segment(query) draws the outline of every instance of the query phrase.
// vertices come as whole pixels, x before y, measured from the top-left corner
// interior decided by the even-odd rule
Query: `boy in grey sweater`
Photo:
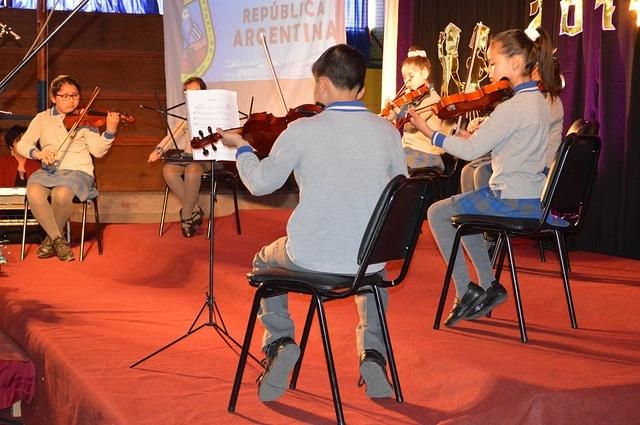
[[[296,120],[277,139],[267,159],[259,160],[248,143],[238,135],[220,131],[224,145],[238,148],[236,156],[240,178],[253,195],[269,194],[281,187],[292,171],[300,188],[299,202],[287,223],[287,235],[262,248],[253,261],[254,271],[272,267],[342,274],[355,274],[358,267],[356,259],[360,241],[379,196],[390,179],[399,174],[406,174],[407,170],[399,134],[387,121],[368,111],[359,99],[364,92],[365,62],[359,51],[345,45],[336,45],[324,52],[311,68],[315,79],[314,99],[327,106],[323,112],[313,117]],[[276,400],[285,392],[289,375],[299,356],[299,349],[294,340],[294,324],[288,312],[287,295],[262,299],[258,317],[264,326],[263,349],[267,356],[268,364],[259,384],[259,396],[262,401]],[[361,357],[360,372],[367,386],[367,395],[371,397],[388,397],[392,395],[392,388],[386,376],[383,340],[372,294],[355,296],[360,319],[357,329],[357,349]],[[370,272],[380,271],[385,265],[371,266]],[[383,295],[386,305],[386,291]]]

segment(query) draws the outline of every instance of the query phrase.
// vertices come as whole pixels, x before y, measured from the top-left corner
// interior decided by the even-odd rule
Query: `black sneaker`
[[[462,299],[455,297],[453,307],[444,323],[446,327],[450,327],[454,325],[464,318],[469,312],[474,310],[486,297],[485,291],[478,285],[472,282],[469,282],[467,292],[463,295]]]
[[[494,308],[505,302],[507,298],[507,294],[506,290],[498,281],[494,281],[491,285],[485,292],[485,299],[472,310],[470,310],[465,318],[467,320],[473,320],[485,316]]]
[[[288,387],[288,378],[298,359],[300,354],[300,350],[293,339],[289,337],[283,337],[271,343],[264,349],[266,356],[262,363],[265,369],[261,376],[258,379],[258,393],[260,401],[272,401],[276,400],[282,396]]]
[[[383,355],[375,350],[369,349],[363,351],[360,356],[360,372],[361,376],[358,382],[358,386],[366,385],[366,395],[371,398],[384,398],[393,396],[393,389],[386,372],[386,361]]]

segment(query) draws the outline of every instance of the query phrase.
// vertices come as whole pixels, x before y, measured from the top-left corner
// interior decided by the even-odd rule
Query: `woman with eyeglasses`
[[[81,201],[97,197],[97,192],[94,182],[94,170],[92,157],[101,158],[108,152],[115,137],[120,119],[118,113],[108,112],[106,120],[106,130],[101,135],[98,129],[86,126],[78,127],[72,134],[66,129],[63,121],[65,116],[75,111],[79,107],[81,87],[75,79],[67,75],[60,75],[53,80],[50,87],[51,108],[36,115],[29,125],[16,147],[19,154],[42,162],[42,169],[33,173],[27,182],[27,196],[33,214],[47,234],[37,251],[38,258],[47,258],[56,256],[63,261],[70,261],[74,259],[74,255],[67,242],[62,236],[64,227],[72,212],[74,196]],[[39,140],[40,149],[36,144]]]
[[[184,237],[189,238],[195,235],[198,225],[202,223],[203,211],[197,203],[203,173],[210,171],[210,163],[190,162],[179,163],[173,162],[164,164],[163,171],[163,176],[167,185],[178,198],[182,206],[180,210],[181,229]],[[188,130],[187,121],[183,120],[171,130],[171,134],[166,135],[148,156],[148,163],[157,161],[169,150],[174,148],[174,140],[178,148],[190,156],[192,152]],[[207,90],[205,82],[200,77],[191,77],[183,82],[183,91],[196,90]]]

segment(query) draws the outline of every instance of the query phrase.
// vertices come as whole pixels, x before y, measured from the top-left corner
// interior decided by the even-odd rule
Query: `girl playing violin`
[[[38,258],[47,258],[56,255],[61,261],[70,261],[75,258],[66,240],[62,236],[64,226],[72,212],[74,196],[83,201],[98,195],[94,182],[94,170],[92,157],[100,158],[108,152],[115,137],[120,119],[119,114],[115,112],[106,113],[106,130],[101,135],[96,128],[80,126],[73,132],[68,132],[63,123],[65,116],[74,112],[79,106],[81,87],[75,79],[67,75],[60,75],[53,80],[50,87],[50,99],[53,106],[35,116],[17,145],[17,152],[23,156],[42,161],[43,168],[33,173],[27,183],[27,196],[33,214],[47,234],[37,251]],[[35,145],[39,140],[40,148]]]
[[[412,123],[438,146],[448,152],[465,160],[473,160],[490,151],[493,173],[489,181],[489,187],[465,193],[435,203],[428,209],[428,219],[430,227],[445,261],[449,258],[456,230],[451,224],[451,216],[459,214],[476,214],[530,218],[541,218],[540,198],[545,180],[545,169],[550,122],[549,105],[532,76],[533,68],[538,67],[542,84],[550,90],[553,86],[553,58],[550,36],[539,27],[532,38],[520,29],[504,31],[493,37],[489,47],[490,79],[495,82],[506,76],[513,87],[514,96],[497,106],[488,119],[479,129],[467,138],[456,136],[447,136],[433,129],[414,111],[410,111]],[[463,254],[458,256],[453,272],[456,289],[456,296],[453,307],[445,322],[445,326],[451,326],[463,319],[474,319],[485,315],[506,299],[507,295],[503,286],[495,279],[482,234],[462,237],[463,246],[474,264],[480,284],[471,282]]]
[[[437,103],[441,98],[433,87],[431,79],[431,64],[424,50],[412,46],[408,52],[408,56],[404,61],[401,69],[406,93],[411,93],[417,90],[424,90],[425,94],[417,98],[406,107],[400,108],[393,108],[388,118],[392,120],[402,120],[409,106],[414,107],[418,112],[421,118],[427,121],[430,127],[434,129],[440,129],[441,120],[430,110],[429,106]],[[444,150],[430,143],[426,136],[410,123],[406,122],[403,129],[402,143],[409,169],[432,167],[442,170],[444,166],[441,156]]]
[[[186,162],[184,163],[166,163],[163,168],[163,176],[167,185],[180,201],[182,206],[180,212],[182,235],[190,239],[195,233],[197,225],[202,222],[203,210],[197,204],[202,174],[210,169],[210,164],[206,163]],[[183,120],[171,131],[178,147],[186,153],[191,155],[190,139],[187,126],[187,121]],[[172,147],[173,143],[171,135],[169,134],[163,138],[149,155],[148,162],[154,162],[161,158],[162,154]],[[200,77],[191,77],[183,82],[183,90],[206,90],[206,83]]]
[[[562,140],[562,129],[564,117],[564,110],[562,102],[558,95],[563,86],[563,82],[560,68],[557,58],[553,57],[553,86],[549,88],[541,87],[541,91],[547,100],[550,114],[550,123],[545,174],[550,169]],[[465,165],[461,172],[460,186],[462,192],[466,192],[479,189],[488,186],[492,172],[491,163],[491,155],[489,154],[475,160]],[[467,128],[469,134],[473,133],[486,118],[486,116],[471,122]],[[540,81],[540,74],[536,65],[532,73],[532,79],[536,81]]]

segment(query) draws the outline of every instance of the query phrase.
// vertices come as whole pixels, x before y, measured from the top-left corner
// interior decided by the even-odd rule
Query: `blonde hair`
[[[432,83],[431,76],[431,63],[426,54],[424,50],[417,46],[411,46],[408,51],[408,57],[404,60],[402,64],[402,69],[408,66],[412,66],[419,69],[428,71],[429,75],[427,79],[428,83]]]

